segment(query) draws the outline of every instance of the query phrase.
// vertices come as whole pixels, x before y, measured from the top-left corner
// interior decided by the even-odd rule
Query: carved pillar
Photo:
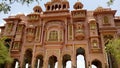
[[[62,57],[58,58],[58,68],[62,68],[62,58],[60,58]]]
[[[34,53],[35,55],[36,46],[35,44],[33,50],[32,55],[32,57],[31,61],[32,59],[31,66],[33,68],[34,68],[34,64],[35,62],[34,59],[35,61],[35,57]]]
[[[73,43],[73,54],[71,59],[72,61],[72,68],[76,68],[77,64],[76,63],[76,54],[75,45]]]
[[[48,61],[45,57],[43,64],[43,68],[48,68]]]

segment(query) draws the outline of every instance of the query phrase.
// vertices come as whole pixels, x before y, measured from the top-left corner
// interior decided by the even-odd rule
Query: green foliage
[[[112,54],[112,56],[114,56],[116,60],[116,61],[120,63],[120,39],[116,39],[112,40],[109,40],[108,44],[106,46],[106,52]]]
[[[10,6],[4,2],[3,2],[1,3],[0,4],[0,12],[2,12],[2,10],[5,14],[9,12],[11,7],[12,6]]]
[[[115,0],[109,0],[107,3],[108,6],[112,5],[114,1]]]
[[[9,63],[13,62],[12,61],[12,58],[10,57],[9,50],[7,48],[6,46],[5,48],[4,41],[6,38],[0,38],[0,64]]]

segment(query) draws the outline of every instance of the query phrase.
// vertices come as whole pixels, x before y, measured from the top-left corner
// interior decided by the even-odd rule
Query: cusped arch
[[[94,59],[91,63],[91,64],[96,66],[98,68],[102,68],[102,64],[100,60],[96,59]]]
[[[18,58],[14,58],[13,61],[12,66],[10,67],[15,67],[13,68],[18,67],[19,67],[20,61],[19,62]]]
[[[71,55],[68,54],[64,54],[62,57],[62,62],[63,68],[65,68],[67,66],[67,62],[70,61],[71,61]]]
[[[30,67],[31,67],[32,59],[32,53],[34,51],[30,48],[29,48],[25,50],[24,59],[23,64],[23,68],[27,65]]]
[[[81,47],[80,47],[76,49],[76,55],[82,54],[80,55],[85,55],[85,49]]]
[[[42,60],[44,59],[43,55],[40,54],[36,56],[35,63],[35,68],[42,68],[43,66],[44,61]]]

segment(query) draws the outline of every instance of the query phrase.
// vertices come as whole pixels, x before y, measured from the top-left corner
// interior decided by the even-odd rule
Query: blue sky
[[[105,8],[111,8],[115,10],[117,10],[117,11],[116,15],[119,16],[120,16],[120,5],[119,7],[120,3],[119,0],[115,0],[114,4],[112,6],[108,7],[106,2],[109,0],[78,0],[81,1],[84,5],[84,9],[90,10],[94,10],[99,6],[101,6]],[[33,3],[28,6],[26,5],[22,5],[19,3],[15,3],[10,6],[12,6],[11,10],[8,14],[4,14],[2,11],[0,14],[0,25],[3,25],[5,22],[1,19],[6,18],[11,15],[14,15],[19,13],[23,13],[28,14],[34,11],[32,10],[34,6],[38,5],[38,3],[36,2]],[[51,0],[42,0],[44,1],[40,1],[39,5],[41,6],[44,11],[45,11],[45,9],[44,4],[49,1]],[[68,0],[70,4],[70,10],[74,9],[73,8],[74,3],[78,1],[76,0]]]

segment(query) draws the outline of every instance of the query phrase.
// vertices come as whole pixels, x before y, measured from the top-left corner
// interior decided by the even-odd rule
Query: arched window
[[[52,10],[54,10],[54,5],[52,5]]]
[[[109,24],[109,20],[107,16],[104,16],[104,24]]]
[[[49,34],[49,41],[57,41],[58,39],[58,32],[56,31],[51,31]]]
[[[55,10],[58,10],[58,4],[55,5]]]
[[[47,6],[47,10],[50,10],[50,6]]]
[[[63,8],[64,9],[66,9],[66,5],[64,3]]]
[[[59,9],[61,9],[61,5],[59,5]]]

